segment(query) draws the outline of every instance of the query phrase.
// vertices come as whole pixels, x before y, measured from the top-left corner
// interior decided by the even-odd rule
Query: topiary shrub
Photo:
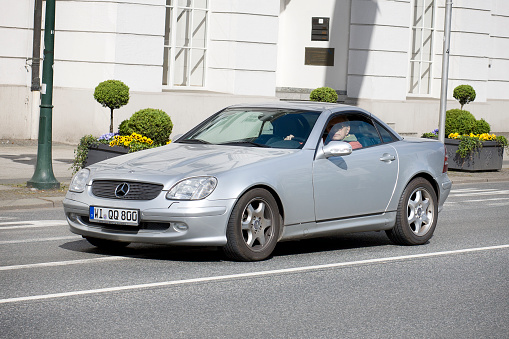
[[[452,133],[466,134],[470,134],[474,128],[476,123],[476,119],[470,112],[458,109],[451,109],[446,112],[445,133],[446,136]]]
[[[481,120],[477,120],[472,131],[473,134],[479,134],[488,133],[491,131],[491,127],[490,124],[483,119],[479,119]]]
[[[147,108],[136,112],[128,120],[124,120],[119,126],[119,133],[122,135],[129,135],[134,132],[152,139],[155,144],[162,145],[166,144],[172,131],[173,125],[170,117],[163,111],[158,109]]]
[[[129,135],[133,132],[129,132],[129,126],[128,128],[129,119],[125,119],[127,120],[122,121],[119,126],[118,128],[119,130],[119,135],[124,135],[122,136]]]
[[[121,81],[117,80],[107,80],[102,82],[95,88],[94,95],[95,100],[100,103],[103,107],[107,107],[111,109],[110,122],[110,133],[113,133],[113,110],[121,107],[127,104],[129,100],[129,87]]]
[[[338,96],[335,90],[329,87],[321,87],[313,90],[310,94],[310,100],[314,101],[336,103],[338,98]]]
[[[461,109],[462,111],[464,105],[474,101],[476,97],[476,93],[474,89],[469,85],[459,85],[454,89],[453,93],[453,97],[458,100],[461,105]]]

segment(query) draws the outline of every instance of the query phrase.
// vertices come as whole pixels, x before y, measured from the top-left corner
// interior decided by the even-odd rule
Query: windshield
[[[232,108],[222,112],[202,126],[177,142],[184,143],[197,143],[231,145],[295,149],[302,148],[308,137],[320,113],[316,111],[311,111],[284,109],[246,108]]]

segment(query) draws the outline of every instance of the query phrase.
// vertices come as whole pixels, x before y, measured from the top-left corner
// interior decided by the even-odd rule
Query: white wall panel
[[[269,96],[273,97],[275,94],[275,81],[276,79],[275,72],[251,71],[243,71],[239,70],[235,72],[235,94],[244,95],[254,95]]]
[[[115,59],[116,63],[134,64],[152,66],[154,65],[162,67],[163,61],[163,54],[164,36],[152,36],[130,35],[121,34],[116,36],[115,43]],[[162,81],[160,77],[159,81]]]
[[[410,30],[407,28],[383,26],[365,25],[350,25],[350,49],[382,50],[383,51],[396,51],[407,52],[409,47]]]
[[[162,88],[162,66],[134,65],[128,65],[118,64],[115,65],[113,78],[122,80],[124,82],[129,86],[131,91],[161,92]]]
[[[505,100],[506,105],[507,105],[507,100],[509,100],[509,95],[508,97],[509,89],[509,82],[505,81],[489,81],[488,84],[488,88],[487,95],[489,99],[496,99]],[[508,130],[508,124],[500,126],[499,125],[497,130],[504,131]],[[502,110],[498,113],[507,117],[507,106]]]
[[[109,1],[98,2],[78,1],[57,1],[55,17],[55,27],[57,31],[72,31],[95,32],[115,32],[117,29],[117,17],[118,3]]]
[[[492,13],[505,16],[509,16],[509,1],[505,0],[492,0]],[[483,2],[485,1],[471,0],[469,1]]]
[[[110,79],[114,79],[114,71],[115,65],[111,63],[101,63],[79,62],[59,61],[54,64],[54,86],[59,87],[65,87],[82,89],[86,88],[93,89],[102,81]],[[124,79],[116,79],[122,81]]]
[[[5,85],[25,86],[29,86],[31,82],[31,70],[27,63],[25,59],[17,58],[8,58],[0,57],[0,84]]]
[[[261,16],[233,13],[211,13],[210,18],[211,22],[210,27],[210,40],[220,40],[243,41],[269,43],[277,43],[278,22],[278,18],[275,16]]]
[[[5,57],[17,57],[21,58],[32,57],[32,38],[33,34],[31,30],[0,27],[0,56]]]
[[[8,27],[27,28],[33,28],[34,4],[34,0],[1,0],[0,21],[0,26]]]
[[[489,78],[491,82],[491,80],[500,81],[505,81],[509,82],[509,59],[492,59],[491,62],[491,67],[489,71]],[[509,99],[509,91],[506,95],[506,98]]]
[[[490,35],[492,36],[509,38],[509,16],[498,16],[492,15],[490,21],[491,19],[491,30]]]
[[[276,63],[274,62],[277,58],[277,46],[270,44],[237,43],[235,47],[236,58],[235,65],[235,69],[269,71],[276,72]]]
[[[364,76],[348,75],[348,83],[347,92],[349,97],[358,98],[367,98],[373,100],[406,100],[407,82],[406,78],[374,77],[376,76]]]
[[[392,77],[395,76],[406,77],[408,66],[408,57],[407,53],[394,52],[378,51],[352,50],[350,52],[348,66],[349,75],[363,75],[370,76],[368,75],[388,76]]]
[[[490,39],[491,45],[491,49],[492,53],[489,55],[491,58],[498,59],[500,58],[509,59],[509,38],[505,38],[491,37]]]
[[[139,2],[134,4],[126,4],[118,6],[117,19],[117,32],[126,33],[131,33],[143,35],[153,35],[164,36],[165,6],[141,5]]]
[[[210,3],[210,9],[215,12],[231,12],[246,13],[260,15],[270,15],[277,16],[279,12],[280,5],[278,1],[270,0],[211,0]]]
[[[55,34],[55,59],[57,63],[60,60],[87,62],[99,62],[114,63],[116,60],[116,34],[112,33],[73,32],[63,31],[57,31]]]
[[[209,42],[208,49],[208,68],[231,68],[235,63],[236,55],[234,51],[236,43],[232,41],[225,41],[213,40]],[[214,80],[215,78],[213,75],[212,77]]]
[[[401,15],[404,13],[408,12],[409,6],[409,1],[405,2],[393,1],[352,1],[351,14],[351,23],[358,24],[375,25],[398,26],[408,27],[410,20],[409,15]]]
[[[462,56],[451,56],[449,62],[449,79],[453,80],[456,79],[481,80],[488,80],[488,72],[489,60],[486,58],[466,57]]]

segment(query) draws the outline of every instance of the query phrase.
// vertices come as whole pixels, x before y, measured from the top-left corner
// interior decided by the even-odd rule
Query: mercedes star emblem
[[[130,187],[128,183],[125,182],[118,185],[115,190],[115,196],[118,198],[123,198],[128,194]]]

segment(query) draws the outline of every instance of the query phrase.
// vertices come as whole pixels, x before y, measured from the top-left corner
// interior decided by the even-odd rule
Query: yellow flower
[[[149,138],[148,137],[147,142],[150,146],[151,145],[153,144],[153,141]]]
[[[168,140],[166,143],[167,145],[171,143],[172,141],[173,140]]]
[[[112,147],[117,145],[117,144],[116,140],[111,140],[113,141],[110,141],[109,145]]]

